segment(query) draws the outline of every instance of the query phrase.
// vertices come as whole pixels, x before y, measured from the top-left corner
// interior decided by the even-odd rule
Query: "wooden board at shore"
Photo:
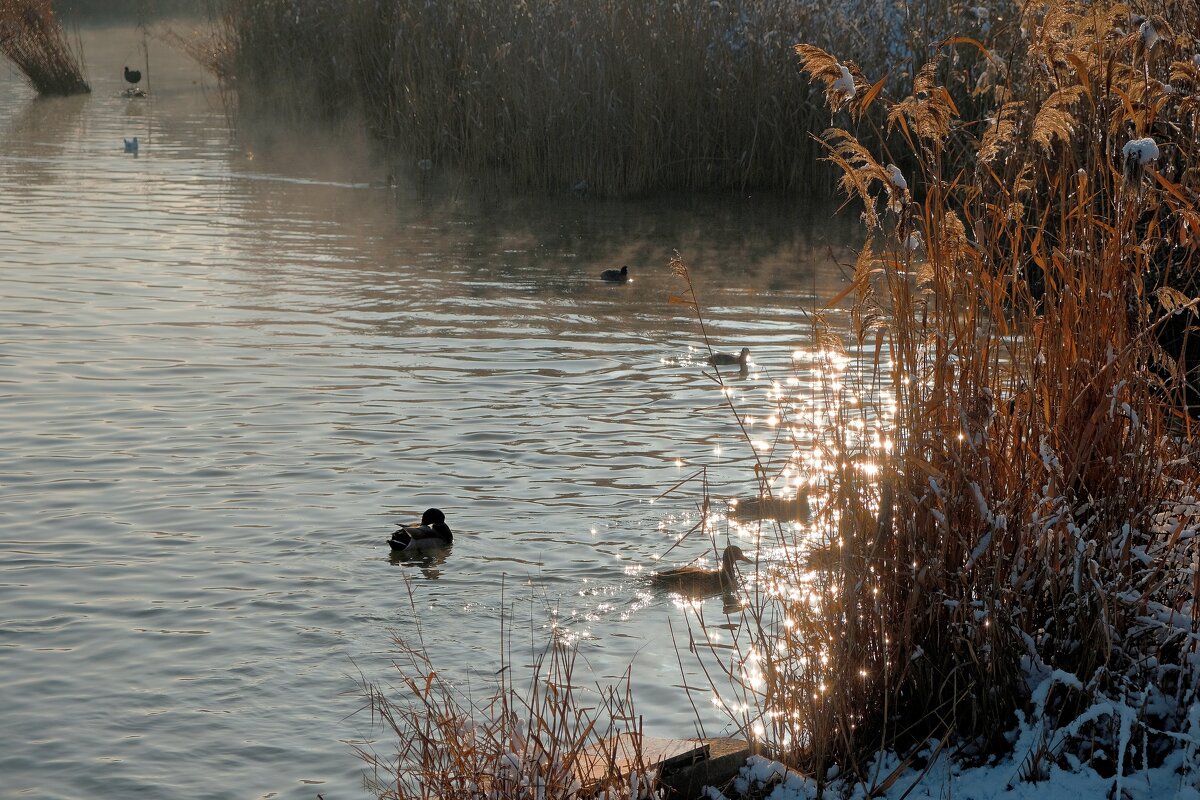
[[[707,757],[708,745],[704,741],[641,736],[631,733],[623,733],[590,746],[581,754],[578,764],[577,774],[582,787],[582,794],[586,795],[600,789],[605,779],[617,775],[628,777],[633,772],[651,770],[660,771],[664,768],[692,764]]]

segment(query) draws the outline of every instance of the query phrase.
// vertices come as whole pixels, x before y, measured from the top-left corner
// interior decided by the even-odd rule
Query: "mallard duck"
[[[606,269],[600,275],[601,279],[607,282],[620,283],[625,283],[629,281],[628,266],[626,265],[619,270],[615,269]]]
[[[140,82],[142,75],[139,70],[131,70],[128,66],[124,66],[124,77],[127,82],[135,85]]]
[[[424,512],[419,525],[410,525],[402,526],[392,534],[389,544],[392,549],[398,551],[412,551],[435,547],[442,547],[452,544],[453,534],[450,528],[446,525],[444,512],[436,508],[430,508]]]
[[[735,561],[752,562],[737,545],[729,545],[723,550],[720,569],[712,569],[696,566],[687,566],[665,570],[652,576],[653,582],[661,588],[693,596],[713,595],[724,592],[729,594],[737,587],[738,578]]]
[[[719,352],[715,353],[709,357],[708,362],[710,366],[730,366],[737,365],[745,370],[750,352],[748,347],[742,347],[740,353],[736,355],[731,353]]]

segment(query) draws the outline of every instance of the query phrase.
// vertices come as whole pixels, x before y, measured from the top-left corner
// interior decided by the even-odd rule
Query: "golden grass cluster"
[[[1009,735],[1021,719],[1036,718],[1048,733],[1025,754],[1024,778],[1037,779],[1048,761],[1089,765],[1115,781],[1175,754],[1198,706],[1200,608],[1200,456],[1194,443],[1200,267],[1200,73],[1195,2],[1127,5],[1057,2],[1024,6],[1019,50],[997,54],[970,38],[948,39],[915,74],[909,95],[892,97],[884,82],[819,47],[796,47],[803,63],[848,122],[824,133],[825,146],[869,232],[847,289],[832,305],[848,304],[854,337],[840,344],[817,316],[814,326],[825,363],[836,362],[822,406],[838,410],[834,424],[815,432],[786,392],[777,402],[785,461],[815,440],[825,456],[806,463],[822,498],[814,530],[825,540],[816,558],[795,544],[791,530],[776,529],[785,553],[748,612],[731,668],[738,721],[786,763],[820,776],[832,762],[880,790],[898,774],[870,774],[867,759],[882,748],[901,753],[903,770],[945,748],[979,758],[1013,747]],[[885,130],[903,145],[892,150],[852,130]],[[769,493],[779,465],[760,460],[761,489]],[[984,111],[978,118],[963,116],[961,96]]]
[[[381,753],[369,746],[359,746],[359,754],[369,766],[368,788],[382,800],[503,800],[589,797],[610,792],[612,797],[637,797],[649,790],[654,778],[642,765],[640,718],[634,712],[627,673],[624,683],[587,689],[576,684],[574,650],[553,643],[522,671],[529,675],[528,685],[517,686],[510,655],[481,696],[441,676],[423,650],[398,639],[394,642],[402,657],[395,662],[404,683],[398,692],[387,692],[378,686],[364,684],[370,714],[399,746]]]
[[[13,61],[40,95],[71,95],[90,92],[90,88],[83,75],[81,57],[68,41],[61,25],[54,13],[51,0],[0,0],[0,52]]]
[[[882,63],[895,39],[886,23],[903,15],[878,14],[879,3],[855,0],[841,3],[758,0],[728,4],[706,0],[537,0],[515,4],[472,0],[231,0],[237,35],[237,66],[242,109],[303,114],[361,111],[376,135],[412,157],[479,173],[499,172],[517,186],[551,193],[586,187],[590,194],[629,195],[654,191],[769,188],[804,194],[829,181],[811,134],[826,128],[830,117],[789,53],[797,40],[832,42],[852,37],[861,56]],[[945,5],[931,0],[913,8]]]

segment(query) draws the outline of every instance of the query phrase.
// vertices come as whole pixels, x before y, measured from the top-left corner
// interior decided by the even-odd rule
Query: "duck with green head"
[[[453,541],[453,533],[445,522],[446,516],[440,509],[430,508],[425,511],[419,524],[402,526],[392,534],[389,544],[393,551],[413,551],[450,545]]]

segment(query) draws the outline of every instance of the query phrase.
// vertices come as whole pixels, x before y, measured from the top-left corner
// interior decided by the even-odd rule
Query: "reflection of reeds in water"
[[[90,92],[90,88],[83,76],[80,56],[71,47],[58,20],[54,14],[51,0],[0,0],[0,51],[15,63],[40,95],[70,95]]]
[[[1200,525],[1200,460],[1192,443],[1196,360],[1185,341],[1200,299],[1196,90],[1200,77],[1188,32],[1197,24],[1194,5],[1170,3],[1161,16],[1133,18],[1127,9],[1068,3],[1026,8],[1023,44],[1003,58],[970,41],[951,43],[915,75],[911,95],[897,99],[817,48],[798,48],[805,66],[847,110],[855,128],[891,126],[903,147],[892,153],[838,128],[825,134],[830,160],[844,172],[843,188],[861,204],[870,235],[841,300],[850,303],[854,347],[834,341],[816,324],[818,361],[857,364],[865,382],[827,368],[825,437],[798,437],[818,454],[815,534],[828,544],[804,557],[789,530],[778,529],[784,554],[753,599],[730,672],[737,689],[723,704],[774,754],[819,775],[832,760],[875,788],[886,788],[887,774],[869,774],[866,758],[883,746],[904,756],[947,745],[979,756],[1004,750],[1020,710],[1061,729],[1053,750],[1028,753],[1029,778],[1064,752],[1117,778],[1167,757],[1187,733],[1195,698],[1200,581],[1194,562]],[[1052,691],[1034,694],[1030,675],[1055,675]],[[972,103],[984,106],[980,125],[959,116]],[[785,394],[780,419],[800,401]]]

